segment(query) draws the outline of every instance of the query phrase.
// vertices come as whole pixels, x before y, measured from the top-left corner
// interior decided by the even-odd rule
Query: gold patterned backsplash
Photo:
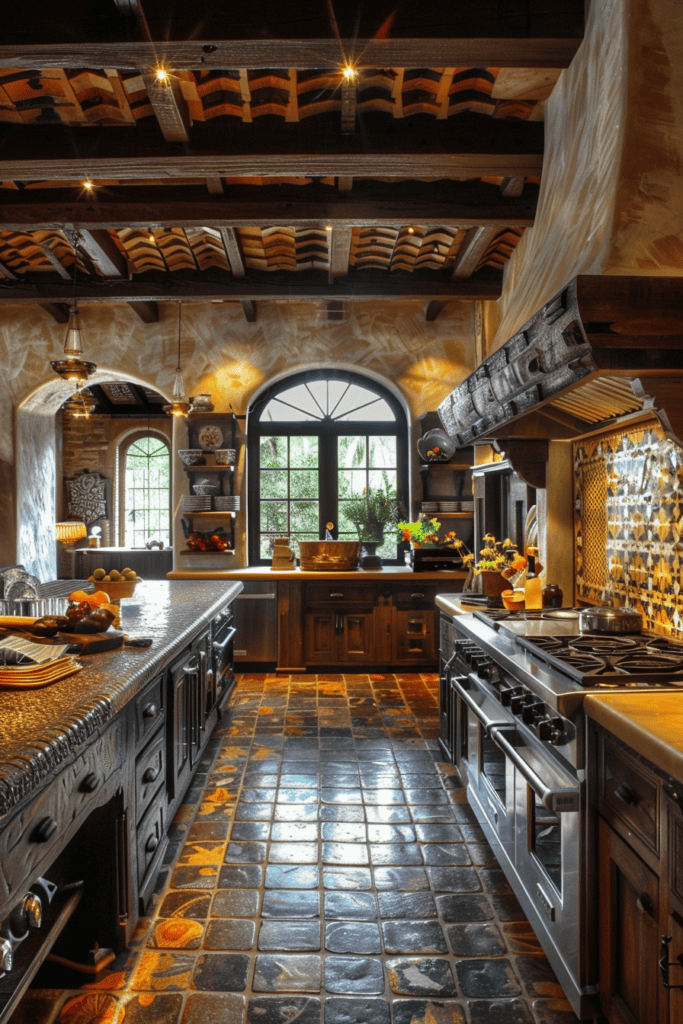
[[[574,444],[574,475],[576,575],[577,598],[581,601],[619,606],[628,603],[642,612],[645,628],[683,641],[683,596],[681,589],[683,564],[683,449],[667,437],[659,424],[654,424],[585,439]]]

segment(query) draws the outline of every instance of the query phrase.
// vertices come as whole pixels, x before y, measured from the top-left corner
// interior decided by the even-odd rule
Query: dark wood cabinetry
[[[474,542],[476,551],[481,548],[483,535],[491,533],[499,540],[511,538],[519,551],[524,551],[525,533],[525,524],[527,513],[536,500],[536,489],[526,484],[514,471],[511,464],[506,461],[476,466],[473,471],[474,505]]]
[[[599,729],[593,733],[597,745],[598,767],[598,814],[600,1005],[610,1024],[678,1024],[683,1018],[683,804],[683,787],[607,733]]]

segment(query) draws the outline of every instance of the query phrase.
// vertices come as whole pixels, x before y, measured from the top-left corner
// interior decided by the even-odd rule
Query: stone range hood
[[[677,278],[578,276],[534,315],[523,328],[487,359],[441,403],[437,411],[446,432],[462,447],[479,440],[493,440],[514,462],[515,441],[520,441],[518,456],[528,464],[535,486],[544,486],[533,464],[547,459],[547,441],[575,439],[622,419],[656,415],[667,433],[683,445],[683,280]]]

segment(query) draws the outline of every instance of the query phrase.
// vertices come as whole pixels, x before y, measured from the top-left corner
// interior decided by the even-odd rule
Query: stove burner
[[[642,648],[642,644],[635,639],[624,637],[613,637],[590,635],[586,635],[575,638],[570,638],[568,642],[569,648],[580,653],[588,653],[598,655],[619,655]]]
[[[649,652],[660,654],[669,654],[683,660],[683,644],[670,640],[665,637],[651,639],[647,641],[645,649]]]
[[[683,667],[683,658],[665,654],[655,654],[644,651],[613,659],[617,671],[629,674],[642,673],[669,673],[681,671]]]
[[[559,648],[550,652],[554,658],[571,668],[574,671],[581,674],[598,674],[604,672],[608,667],[608,663],[604,660],[589,653],[580,653],[564,648]]]
[[[536,636],[533,643],[543,651],[554,652],[562,648],[562,640],[560,637],[552,636]]]

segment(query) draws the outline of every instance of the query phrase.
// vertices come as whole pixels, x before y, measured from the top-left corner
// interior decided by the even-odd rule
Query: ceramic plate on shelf
[[[213,451],[221,446],[223,439],[223,433],[219,427],[212,425],[207,425],[200,428],[197,435],[199,446],[206,451]]]

